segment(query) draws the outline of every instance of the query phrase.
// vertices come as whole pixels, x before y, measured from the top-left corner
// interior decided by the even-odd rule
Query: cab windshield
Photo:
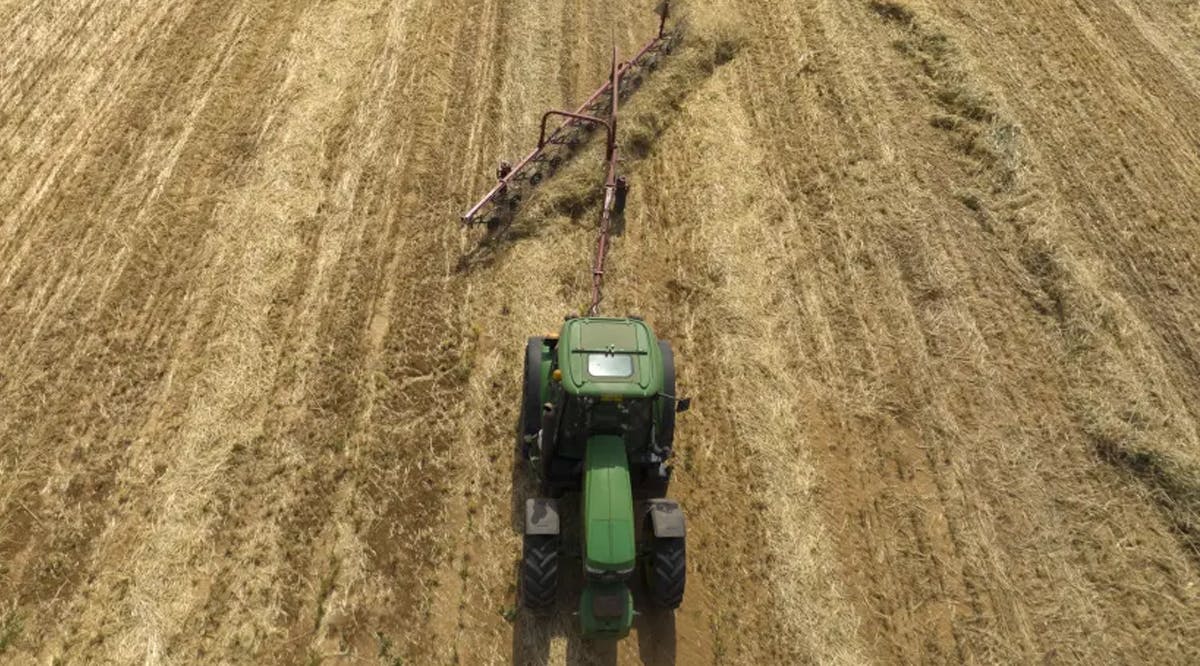
[[[597,378],[627,378],[632,376],[634,372],[634,365],[632,356],[627,354],[616,354],[592,353],[588,356],[588,374]]]

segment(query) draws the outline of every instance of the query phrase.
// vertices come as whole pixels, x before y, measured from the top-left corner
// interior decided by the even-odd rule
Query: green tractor
[[[560,556],[564,552],[558,499],[567,493],[580,493],[582,561],[585,584],[578,609],[585,639],[618,639],[628,635],[635,615],[631,585],[636,575],[643,575],[649,603],[660,609],[678,609],[684,593],[686,571],[685,523],[679,504],[664,497],[671,474],[670,462],[676,413],[686,411],[690,402],[676,399],[673,352],[668,342],[657,339],[649,326],[639,318],[567,317],[558,337],[533,337],[527,344],[519,438],[520,452],[539,484],[541,497],[526,500],[520,588],[523,606],[540,610],[555,604]]]

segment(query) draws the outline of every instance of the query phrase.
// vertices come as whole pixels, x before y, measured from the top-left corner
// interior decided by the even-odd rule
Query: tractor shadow
[[[572,666],[615,666],[617,662],[617,643],[613,641],[587,641],[582,638],[578,624],[577,606],[584,581],[579,550],[580,537],[578,524],[569,517],[578,515],[580,509],[577,497],[568,496],[560,499],[560,510],[565,519],[563,523],[563,549],[560,559],[558,595],[553,607],[542,611],[534,611],[521,607],[519,599],[519,581],[516,587],[518,598],[515,603],[517,608],[512,640],[512,664],[519,666],[546,666],[563,663],[562,646],[565,642],[565,663]],[[536,486],[528,480],[529,474],[519,469],[514,471],[514,489],[527,488],[527,493],[514,493],[514,524],[519,531],[524,525],[524,498],[535,496]],[[518,555],[512,568],[513,581],[519,578],[520,562]],[[524,460],[518,460],[518,468],[523,464]]]
[[[649,595],[642,575],[637,575],[631,585],[637,613],[629,641],[636,637],[639,656],[645,666],[674,666],[676,662],[677,637],[675,612],[653,607],[649,602]]]
[[[676,666],[676,639],[675,616],[673,612],[654,609],[647,609],[635,618],[634,627],[640,657],[645,666]]]

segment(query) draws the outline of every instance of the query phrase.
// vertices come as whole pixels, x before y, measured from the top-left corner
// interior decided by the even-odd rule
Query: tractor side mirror
[[[690,409],[692,398],[684,398],[677,400],[675,408],[676,413],[681,413],[686,412]]]

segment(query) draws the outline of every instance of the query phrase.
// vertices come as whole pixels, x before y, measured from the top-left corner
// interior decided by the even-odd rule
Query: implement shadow
[[[459,257],[455,267],[456,273],[467,274],[493,266],[511,247],[520,241],[534,235],[534,229],[528,225],[519,225],[515,223],[515,211],[506,214],[478,224],[485,229],[483,236],[465,253]]]

